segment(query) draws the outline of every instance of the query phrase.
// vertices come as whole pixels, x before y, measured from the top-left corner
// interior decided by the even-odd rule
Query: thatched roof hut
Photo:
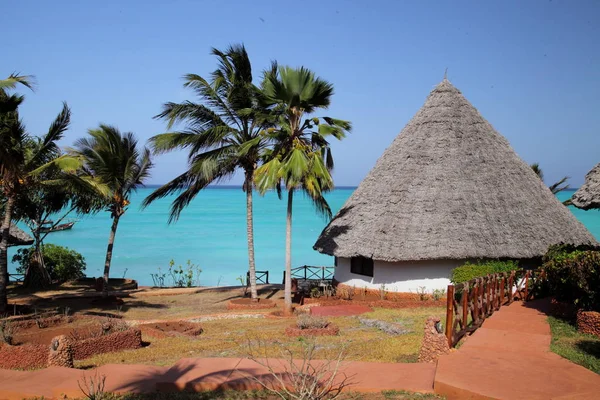
[[[34,239],[24,231],[20,229],[16,226],[11,224],[9,232],[9,246],[19,246],[30,245],[34,243]]]
[[[458,260],[488,258],[506,258],[527,259],[542,256],[550,245],[562,242],[573,243],[596,243],[593,236],[549,190],[527,164],[518,156],[504,137],[496,131],[449,81],[444,79],[429,95],[425,103],[381,157],[373,168],[323,232],[313,247],[320,252],[342,258],[362,257],[389,262],[428,260]]]
[[[579,208],[586,210],[593,209],[600,209],[600,163],[587,173],[585,182],[573,196],[572,199],[572,204]]]

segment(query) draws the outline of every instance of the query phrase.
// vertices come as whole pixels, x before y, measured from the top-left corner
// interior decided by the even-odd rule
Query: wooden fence
[[[533,295],[532,288],[546,278],[543,269],[537,270],[519,270],[508,273],[499,273],[473,279],[461,284],[448,286],[447,295],[447,307],[445,333],[450,347],[455,346],[464,335],[474,331],[481,326],[486,319],[503,306],[510,304],[515,300],[527,301],[531,299]]]
[[[8,273],[9,281],[10,281],[18,283],[23,283],[25,275],[23,274],[16,274]]]
[[[256,273],[256,283],[259,284],[269,284],[269,271],[255,271]],[[247,272],[246,283],[248,287],[250,284],[250,274],[251,273]]]
[[[300,267],[294,268],[291,271],[291,277],[301,280],[310,281],[332,281],[334,274],[334,267],[318,266],[309,266],[305,265]],[[283,273],[283,283],[285,283],[285,270]]]

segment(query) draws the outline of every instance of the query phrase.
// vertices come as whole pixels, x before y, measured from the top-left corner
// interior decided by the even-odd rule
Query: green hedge
[[[596,311],[600,311],[600,252],[597,247],[589,246],[556,245],[551,247],[543,259],[543,266],[546,272],[549,291],[557,300],[573,304],[579,309]]]
[[[452,270],[450,281],[454,284],[457,284],[468,281],[475,278],[484,276],[495,273],[508,272],[519,269],[518,262],[511,260],[504,261],[496,260],[491,260],[487,261],[479,261],[475,263],[468,262]]]

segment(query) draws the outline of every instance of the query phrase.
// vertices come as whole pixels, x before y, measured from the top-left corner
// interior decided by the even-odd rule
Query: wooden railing
[[[259,284],[269,284],[269,271],[255,271],[256,273],[256,283]],[[250,284],[250,274],[251,273],[247,272],[246,282],[248,287]]]
[[[320,281],[322,280],[329,281],[333,280],[334,272],[334,267],[322,266],[309,266],[305,265],[300,267],[294,268],[291,271],[291,277],[301,280],[310,281]],[[285,270],[283,273],[283,283],[285,283]]]
[[[447,307],[445,333],[450,347],[454,347],[462,337],[480,327],[485,320],[504,305],[510,304],[515,300],[527,301],[533,297],[533,287],[546,278],[543,269],[532,271],[519,270],[508,273],[499,273],[477,278],[461,284],[448,286],[447,295]]]
[[[25,275],[23,274],[16,274],[8,273],[9,281],[11,281],[19,283],[23,283]]]

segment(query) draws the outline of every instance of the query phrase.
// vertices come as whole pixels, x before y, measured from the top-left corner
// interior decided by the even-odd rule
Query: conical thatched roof
[[[33,238],[23,231],[16,226],[11,224],[9,232],[9,246],[18,246],[29,245],[33,244],[34,240]]]
[[[431,92],[423,106],[379,159],[376,164],[317,240],[314,248],[323,253],[340,257],[364,256],[383,261],[486,258],[530,258],[543,255],[549,246],[560,242],[577,243],[596,243],[594,237],[549,190],[532,170],[513,150],[506,139],[496,131],[449,81],[444,80]]]
[[[587,173],[584,185],[573,195],[572,200],[573,205],[584,210],[600,208],[600,163]]]

